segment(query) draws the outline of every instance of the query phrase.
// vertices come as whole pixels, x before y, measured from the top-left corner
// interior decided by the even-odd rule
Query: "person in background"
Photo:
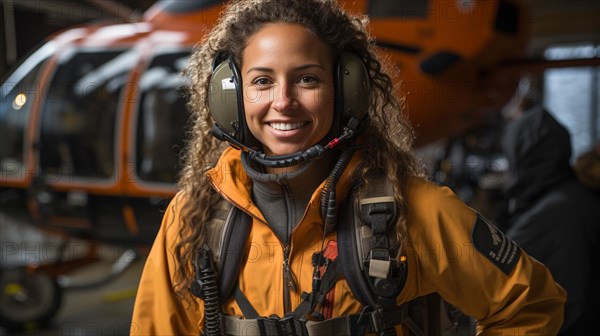
[[[165,212],[162,225],[145,265],[133,312],[131,335],[195,335],[223,331],[244,335],[243,325],[255,328],[248,335],[272,325],[288,335],[311,326],[312,334],[329,335],[376,333],[380,335],[407,334],[400,306],[417,298],[434,293],[478,321],[478,332],[491,335],[555,334],[562,323],[564,292],[555,282],[547,268],[510,241],[485,218],[461,201],[452,191],[427,181],[413,150],[413,132],[405,116],[392,79],[379,58],[367,29],[367,18],[350,16],[333,0],[244,0],[231,2],[222,17],[192,54],[187,72],[192,84],[190,100],[194,123],[178,192]],[[340,274],[320,255],[336,264],[337,246],[348,242],[337,239],[342,232],[336,219],[337,210],[353,205],[353,193],[389,189],[385,203],[366,216],[379,216],[371,228],[377,249],[371,249],[372,278],[379,280],[377,301],[363,305],[351,289],[349,278]],[[249,222],[235,229],[249,229],[248,239],[234,247],[251,250],[240,259],[233,297],[204,296],[193,284],[199,284],[195,268],[205,271],[207,262],[195,262],[205,254],[213,229],[228,221],[213,219],[229,207]],[[395,204],[397,217],[384,209]]]
[[[600,198],[578,180],[570,163],[571,153],[571,144],[569,132],[560,124],[539,104],[528,103],[518,118],[507,124],[502,140],[502,149],[509,162],[510,170],[510,181],[506,186],[505,192],[508,203],[506,218],[507,236],[512,239],[533,257],[546,265],[551,271],[555,279],[567,292],[564,323],[560,331],[560,335],[585,335],[598,330],[599,303],[598,290],[598,261],[600,245]]]

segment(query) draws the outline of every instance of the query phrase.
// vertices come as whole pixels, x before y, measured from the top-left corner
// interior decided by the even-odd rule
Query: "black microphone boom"
[[[215,123],[212,127],[211,132],[213,136],[222,141],[226,141],[233,147],[244,151],[248,153],[250,158],[267,167],[276,168],[288,167],[299,164],[321,155],[326,151],[336,146],[343,139],[351,137],[354,132],[346,128],[343,136],[335,139],[330,142],[324,147],[318,143],[304,151],[300,151],[295,153],[285,155],[273,156],[268,156],[263,153],[243,144],[230,135],[225,132]]]
[[[250,149],[248,153],[249,153],[250,158],[255,160],[265,166],[275,168],[287,167],[302,163],[308,160],[321,155],[325,152],[325,148],[318,144],[306,150],[286,155],[274,156],[268,156],[261,152]]]

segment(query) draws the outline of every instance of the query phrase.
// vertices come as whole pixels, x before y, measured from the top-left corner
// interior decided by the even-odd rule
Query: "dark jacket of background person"
[[[570,164],[571,148],[569,132],[547,112],[540,105],[525,112],[524,115],[507,126],[502,142],[503,149],[510,163],[512,180],[507,187],[508,209],[507,235],[515,241],[529,254],[548,266],[556,281],[566,289],[568,297],[565,308],[565,321],[561,330],[561,335],[587,335],[591,329],[596,333],[600,329],[599,312],[598,278],[592,276],[597,273],[600,239],[600,199],[596,194],[579,182]]]
[[[576,174],[581,182],[588,187],[591,188],[597,192],[600,197],[600,141],[596,146],[596,147],[581,155],[577,159],[575,163],[574,168]]]

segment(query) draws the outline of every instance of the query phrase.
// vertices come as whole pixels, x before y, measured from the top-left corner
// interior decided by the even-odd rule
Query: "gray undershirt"
[[[248,176],[253,180],[252,197],[255,204],[261,212],[272,230],[283,243],[288,243],[290,237],[293,230],[298,224],[304,214],[311,197],[315,190],[328,176],[333,166],[333,157],[331,153],[327,153],[321,157],[303,163],[297,171],[276,174],[264,172],[263,167],[250,159],[246,153],[242,153],[242,164]]]

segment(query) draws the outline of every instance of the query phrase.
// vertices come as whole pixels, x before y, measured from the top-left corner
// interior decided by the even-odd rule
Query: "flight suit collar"
[[[241,151],[232,147],[225,149],[214,168],[208,171],[207,174],[215,190],[231,203],[256,218],[266,223],[266,221],[261,213],[252,200],[252,192],[253,182],[246,172],[242,163],[241,156]],[[343,201],[351,188],[352,176],[354,171],[361,161],[361,154],[359,149],[353,156],[343,174],[339,179],[336,190],[336,198],[338,206]],[[303,222],[308,218],[310,222],[322,225],[322,221],[320,213],[321,192],[325,182],[325,180],[313,193],[308,205]],[[297,230],[300,230],[302,225],[298,226]]]

